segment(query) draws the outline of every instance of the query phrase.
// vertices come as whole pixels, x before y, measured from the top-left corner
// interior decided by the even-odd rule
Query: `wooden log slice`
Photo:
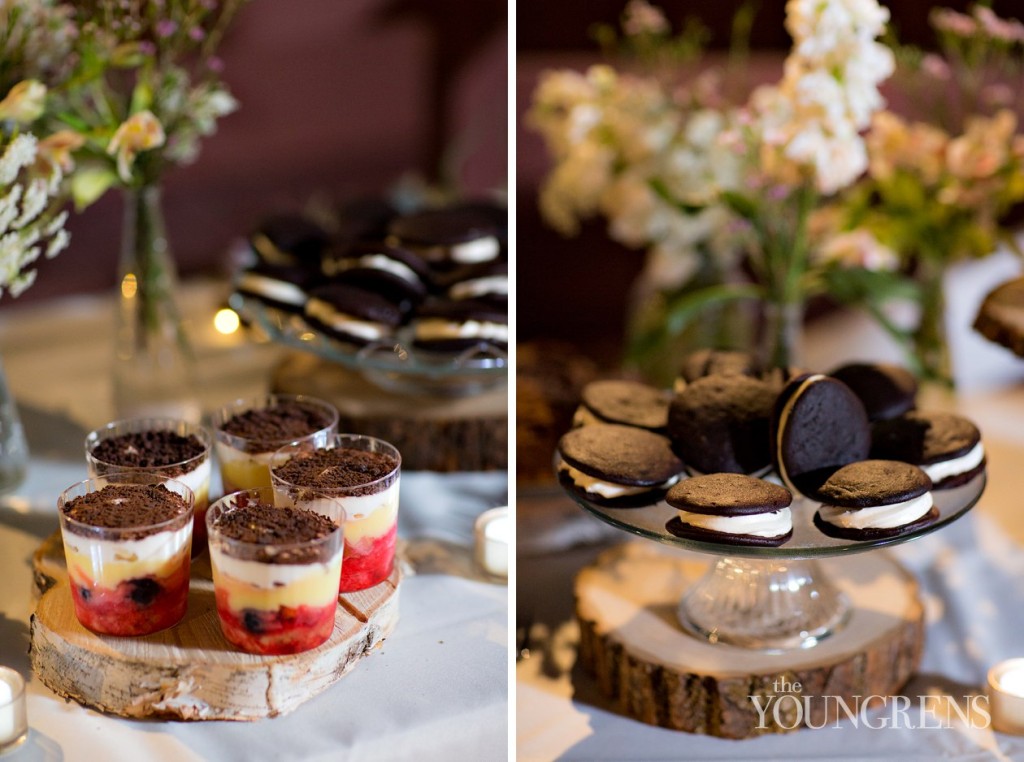
[[[617,703],[621,711],[651,725],[730,738],[741,738],[831,724],[846,716],[835,697],[842,697],[853,712],[870,696],[874,705],[899,691],[915,670],[923,649],[923,610],[915,580],[885,552],[873,552],[819,562],[833,582],[848,595],[854,608],[847,626],[812,648],[770,653],[705,642],[685,632],[676,620],[676,609],[687,587],[707,571],[708,561],[644,541],[612,548],[579,573],[575,583],[576,613],[580,628],[579,661],[605,695]],[[763,722],[752,697],[765,709]]]
[[[125,638],[96,635],[81,626],[75,616],[67,575],[53,550],[36,554],[36,584],[45,587],[31,621],[30,657],[34,673],[55,693],[104,712],[127,717],[196,720],[254,720],[288,713],[338,681],[388,637],[397,623],[401,572],[397,563],[389,579],[368,590],[340,595],[333,634],[325,644],[305,653],[283,656],[260,656],[243,653],[230,644],[221,633],[206,555],[194,561],[187,613],[180,624],[150,636]]]
[[[464,471],[506,470],[508,463],[508,391],[506,383],[473,395],[456,397],[402,394],[388,391],[368,382],[356,372],[308,353],[295,353],[287,356],[275,370],[271,384],[272,391],[279,393],[306,394],[330,401],[339,411],[338,431],[373,436],[392,443],[401,451],[404,468],[409,470]]]

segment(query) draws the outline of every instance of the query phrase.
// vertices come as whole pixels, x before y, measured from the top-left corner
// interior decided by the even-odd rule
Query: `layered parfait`
[[[345,523],[345,561],[342,573],[341,592],[350,592],[365,589],[384,581],[391,573],[395,554],[401,457],[397,449],[388,443],[371,437],[352,435],[335,435],[323,448],[303,444],[287,446],[279,451],[272,468],[274,487],[278,502],[312,510]]]
[[[320,447],[335,430],[338,419],[337,410],[327,402],[303,395],[267,395],[257,399],[239,400],[220,409],[214,416],[215,440],[224,493],[271,486],[270,463],[276,450],[285,445],[297,441],[308,442]]]
[[[82,625],[96,633],[123,636],[147,635],[178,623],[186,613],[189,583],[194,497],[188,485],[151,474],[119,473],[80,482],[62,493],[57,503],[75,613]]]
[[[114,422],[91,432],[85,440],[86,458],[90,477],[99,477],[111,473],[128,471],[153,473],[185,484],[191,489],[195,497],[192,546],[194,555],[198,555],[206,546],[205,514],[209,504],[209,491],[212,468],[211,451],[212,438],[208,430],[199,425],[173,419],[141,418]]]
[[[342,527],[327,517],[308,510],[274,506],[270,488],[239,491],[212,504],[207,518],[216,605],[223,633],[228,641],[246,652],[258,654],[291,654],[315,648],[329,638],[334,627],[343,557]]]

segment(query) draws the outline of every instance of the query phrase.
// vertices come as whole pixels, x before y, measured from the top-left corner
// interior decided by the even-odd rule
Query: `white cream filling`
[[[456,262],[469,264],[488,261],[495,258],[500,253],[500,245],[498,239],[494,237],[486,237],[467,242],[454,245],[450,247],[450,256]]]
[[[306,293],[296,285],[251,272],[246,272],[241,275],[238,282],[238,289],[259,294],[268,299],[285,304],[300,306],[306,301]]]
[[[180,555],[184,546],[189,542],[192,532],[192,522],[179,529],[162,531],[137,539],[113,540],[93,538],[67,531],[63,532],[64,543],[71,552],[89,557],[93,569],[101,570],[107,565],[126,562],[141,563],[157,567],[170,561]],[[97,576],[102,576],[102,571],[97,571]]]
[[[359,268],[380,270],[390,273],[406,281],[415,284],[420,282],[419,276],[407,265],[383,254],[367,254],[357,258],[332,261],[325,261],[323,268],[325,274],[330,276],[347,270]]]
[[[456,322],[438,318],[425,318],[417,321],[415,325],[415,338],[423,340],[464,339],[475,339],[504,342],[508,341],[508,324],[469,320],[462,322]]]
[[[776,511],[753,514],[726,516],[695,513],[675,508],[681,521],[688,525],[712,531],[736,535],[750,535],[771,538],[782,536],[790,532],[793,528],[791,511],[788,507]]]
[[[448,293],[449,297],[456,300],[467,299],[489,294],[508,294],[508,279],[506,274],[463,281],[455,284],[450,288]]]
[[[646,487],[630,486],[609,482],[587,475],[560,459],[558,467],[560,471],[565,471],[573,481],[575,485],[583,489],[587,493],[600,495],[605,498],[614,498],[640,494],[656,490],[667,489],[680,480],[681,475],[675,475],[662,484]]]
[[[827,505],[822,505],[819,510],[820,519],[836,526],[849,529],[865,529],[874,528],[883,529],[900,527],[912,523],[928,513],[933,504],[932,494],[928,492],[913,499],[889,505],[856,509]]]
[[[370,341],[380,340],[391,333],[382,324],[363,320],[338,310],[327,302],[319,299],[311,299],[306,306],[306,313],[309,317],[314,318],[336,330]]]
[[[271,589],[295,583],[310,577],[318,577],[328,573],[337,562],[337,558],[344,551],[341,546],[328,562],[317,562],[306,564],[273,564],[257,561],[240,559],[227,554],[217,547],[215,541],[211,546],[212,561],[221,573],[232,578],[262,589]]]
[[[985,452],[980,440],[969,452],[962,456],[933,464],[919,466],[931,479],[933,483],[938,483],[947,478],[967,472],[977,467],[985,457]]]
[[[191,471],[186,473],[171,477],[172,480],[182,483],[189,487],[197,496],[207,490],[209,485],[212,469],[212,460],[208,456],[204,461]]]

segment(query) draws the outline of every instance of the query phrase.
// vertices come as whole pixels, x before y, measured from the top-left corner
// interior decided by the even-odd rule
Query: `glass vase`
[[[947,337],[944,288],[944,269],[942,264],[927,256],[923,256],[918,259],[916,279],[920,289],[920,310],[918,322],[912,333],[914,358],[917,364],[920,377],[925,381],[934,382],[949,389],[954,386],[952,363]]]
[[[26,437],[14,399],[10,392],[1,360],[0,363],[0,494],[6,494],[15,490],[24,480],[27,470],[29,455]]]
[[[799,348],[804,312],[804,303],[799,301],[778,302],[766,300],[763,304],[763,314],[758,353],[758,360],[764,368],[785,368],[800,365]]]
[[[137,189],[126,189],[123,194],[124,208],[121,258],[119,272],[120,302],[117,314],[116,347],[113,377],[114,406],[118,418],[149,417],[169,417],[197,422],[200,414],[195,377],[195,358],[176,303],[177,274],[166,236],[160,186],[148,185]]]

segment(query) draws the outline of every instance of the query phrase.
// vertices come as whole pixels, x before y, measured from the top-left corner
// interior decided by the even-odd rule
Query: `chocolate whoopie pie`
[[[472,265],[464,266],[438,277],[439,285],[448,299],[455,301],[471,299],[487,302],[506,309],[508,300],[508,263],[504,260],[495,260]]]
[[[693,351],[686,356],[681,363],[679,373],[673,385],[674,391],[682,391],[688,384],[708,376],[717,375],[743,375],[753,377],[758,377],[758,364],[754,356],[746,352],[706,348]]]
[[[618,507],[649,505],[659,501],[671,485],[679,479],[684,465],[672,451],[668,439],[643,429],[615,424],[593,424],[573,430],[563,435],[558,444],[559,455],[558,474],[560,482],[569,489],[596,503]]]
[[[487,344],[503,350],[508,347],[508,313],[488,303],[476,300],[451,301],[445,300],[433,300],[423,304],[412,319],[413,345],[420,349],[437,352],[459,352],[483,344]]]
[[[814,498],[817,490],[833,472],[848,464],[866,459],[870,450],[871,436],[867,414],[859,398],[842,382],[821,374],[814,374],[795,378],[780,392],[771,415],[770,441],[774,465],[784,484],[795,492]]]
[[[277,265],[265,263],[259,263],[237,274],[235,285],[236,291],[270,306],[290,312],[301,313],[308,299],[308,292],[322,283],[323,279],[318,269],[314,270],[298,265]]]
[[[416,305],[426,296],[430,272],[425,262],[413,252],[386,244],[358,243],[338,248],[324,257],[322,264],[323,274],[335,281],[378,293],[398,304],[405,302]]]
[[[769,421],[776,394],[765,382],[743,375],[712,375],[694,381],[674,397],[669,408],[668,430],[674,450],[681,456],[691,474],[706,474],[723,472],[753,474],[764,472],[771,464],[769,441]]]
[[[298,215],[283,214],[267,218],[250,237],[250,244],[262,263],[279,266],[300,266],[313,271],[318,270],[321,256],[331,242],[330,235],[314,222]]]
[[[573,422],[576,426],[597,423],[613,423],[634,426],[663,434],[667,431],[669,398],[665,392],[645,384],[626,380],[597,380],[586,385],[581,392],[581,403],[574,416]]]
[[[931,493],[932,481],[920,468],[903,462],[877,459],[853,463],[836,470],[819,488],[818,496],[822,503],[813,520],[818,529],[828,536],[858,541],[891,538],[915,531],[938,520],[939,513],[933,502]]]
[[[892,418],[903,414],[914,408],[918,385],[915,377],[906,369],[896,365],[886,364],[853,363],[839,367],[828,375],[843,382],[856,394],[863,404],[870,420],[874,421]]]
[[[962,485],[970,481],[986,468],[986,460],[980,432],[976,425],[964,417],[950,413],[914,411],[897,418],[876,422],[872,428],[871,457],[903,461],[918,466],[931,478],[935,489],[946,489]]]
[[[381,295],[350,285],[339,283],[333,283],[311,290],[305,309],[305,319],[312,325],[338,340],[359,345],[363,345],[376,341],[385,341],[392,338],[397,327],[401,325],[406,314],[402,307]]]
[[[675,484],[666,494],[666,502],[681,513],[667,522],[666,529],[672,534],[682,538],[739,545],[766,546],[782,545],[792,537],[793,529],[790,507],[793,497],[786,488],[743,474],[720,473],[690,478]]]
[[[383,242],[386,236],[389,224],[398,214],[396,208],[386,199],[370,196],[350,199],[341,204],[337,209],[334,231],[337,240],[344,243],[367,242]]]
[[[501,247],[497,236],[498,230],[489,216],[471,208],[427,209],[403,216],[392,221],[389,227],[389,243],[412,249],[433,266],[442,270],[448,270],[455,266],[490,261],[499,258]]]

